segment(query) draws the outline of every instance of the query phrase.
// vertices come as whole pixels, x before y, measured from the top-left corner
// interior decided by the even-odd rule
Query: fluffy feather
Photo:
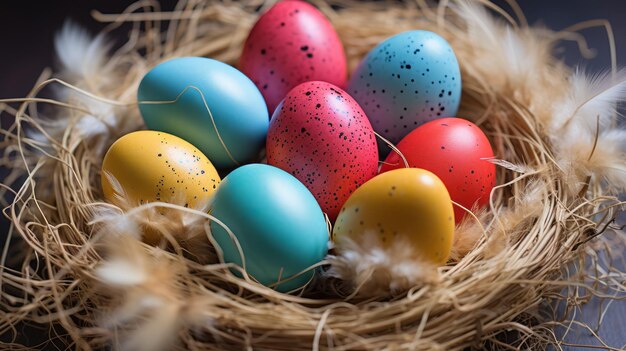
[[[215,319],[211,312],[214,301],[211,296],[190,297],[188,292],[184,292],[183,278],[187,268],[184,261],[175,260],[166,252],[159,249],[146,250],[145,246],[138,241],[128,237],[114,238],[110,236],[104,238],[104,244],[107,249],[107,258],[95,270],[100,293],[112,298],[114,308],[103,312],[97,325],[115,332],[115,342],[121,351],[162,351],[174,349],[178,341],[178,334],[181,329],[187,327],[196,327],[201,328],[214,325]]]
[[[127,261],[120,260],[118,261],[112,261],[104,263],[96,270],[96,274],[105,282],[111,285],[120,286],[120,287],[138,285],[145,282],[147,278],[143,269],[141,269]]]
[[[105,171],[104,175],[112,186],[114,207],[109,206],[96,208],[90,224],[101,224],[104,235],[116,235],[125,234],[153,245],[165,244],[168,240],[175,240],[195,261],[205,264],[218,262],[217,255],[206,236],[210,229],[207,218],[188,211],[182,206],[185,202],[183,193],[169,202],[181,208],[167,208],[152,203],[142,204],[137,203],[127,196],[123,187],[113,175]],[[206,201],[197,203],[193,209],[204,213],[208,212],[210,199]]]
[[[148,204],[136,207],[132,205],[124,204],[118,201],[117,203],[120,207],[121,211],[115,211],[107,210],[97,211],[91,223],[101,223],[105,225],[104,230],[109,233],[126,234],[139,238],[147,243],[156,245],[162,242],[166,238],[184,242],[189,242],[206,241],[206,232],[205,225],[208,221],[206,218],[187,212],[182,207],[180,210],[160,207],[155,204]]]
[[[522,164],[514,164],[508,161],[500,159],[490,158],[485,158],[484,160],[486,161],[515,172],[522,174],[534,172],[534,170],[530,167],[526,165]]]
[[[139,223],[132,217],[116,209],[107,206],[105,207],[97,207],[94,211],[94,217],[89,223],[90,226],[99,226],[103,236],[128,236],[139,240],[142,236],[142,231]]]
[[[569,78],[570,88],[563,100],[555,104],[552,125],[553,130],[567,129],[571,123],[585,129],[585,131],[595,133],[597,117],[599,119],[601,130],[609,128],[614,116],[619,116],[617,109],[618,103],[626,98],[626,70],[618,71],[614,76],[609,72],[593,75],[586,75],[583,70],[578,70]]]
[[[183,324],[182,318],[180,318],[180,306],[176,303],[163,303],[160,307],[154,308],[148,318],[144,319],[140,326],[127,336],[123,341],[120,348],[123,351],[148,351],[171,350],[173,345],[177,339],[177,334]]]
[[[475,212],[478,221],[468,215],[455,229],[455,238],[450,257],[454,261],[458,261],[470,252],[478,247],[480,254],[483,258],[490,258],[495,256],[508,246],[508,235],[517,232],[540,213],[544,206],[543,200],[546,196],[547,186],[546,181],[536,180],[528,183],[525,187],[525,191],[509,200],[509,206],[492,210],[486,208]],[[483,240],[484,245],[477,245]]]
[[[527,105],[531,110],[539,111],[545,106],[550,106],[551,100],[543,94],[537,94],[539,86],[549,89],[554,88],[561,83],[556,68],[554,74],[537,74],[537,72],[551,72],[545,68],[551,66],[551,52],[554,42],[548,37],[537,34],[542,30],[535,28],[518,28],[514,30],[511,25],[491,15],[478,1],[457,1],[451,8],[463,19],[466,26],[466,32],[461,34],[469,39],[456,43],[453,38],[449,38],[455,45],[471,45],[458,50],[466,53],[461,62],[464,73],[480,78],[481,83],[487,91],[496,93],[513,98]]]
[[[181,310],[181,293],[177,286],[177,280],[182,269],[173,261],[168,259],[163,252],[158,252],[151,258],[138,241],[126,237],[108,241],[109,247],[109,258],[96,269],[96,276],[103,292],[116,298],[116,309],[105,312],[99,324],[107,329],[116,329],[120,328],[125,331],[117,335],[120,351],[147,351],[170,350],[176,339],[178,331],[184,322],[185,317]]]
[[[455,233],[453,245],[450,256],[450,260],[457,262],[473,249],[480,240],[488,235],[484,228],[487,222],[492,216],[487,210],[480,210],[475,214],[479,221],[478,223],[472,216],[466,216],[464,220],[460,223],[459,223],[455,229]]]
[[[575,194],[586,186],[587,177],[604,185],[613,193],[626,190],[626,132],[616,119],[621,117],[618,110],[618,104],[626,99],[626,70],[621,70],[614,76],[608,73],[589,76],[579,71],[571,75],[569,92],[555,104],[550,135],[555,146],[557,161],[568,177],[567,184],[570,192]]]
[[[107,62],[108,53],[112,45],[102,33],[94,37],[85,29],[70,20],[67,20],[60,31],[55,35],[54,42],[55,51],[59,61],[59,71],[62,76],[75,81],[92,77],[105,77],[105,72],[104,67]]]
[[[361,296],[376,296],[400,293],[416,285],[431,284],[439,281],[437,266],[416,256],[413,246],[397,238],[390,247],[386,249],[376,233],[364,233],[362,239],[358,242],[345,237],[336,244],[338,255],[329,255],[330,269],[326,272],[327,276],[338,278],[346,282],[349,291]]]
[[[70,102],[88,109],[89,113],[82,114],[77,120],[74,127],[82,137],[91,139],[95,137],[109,134],[111,130],[117,128],[117,120],[115,112],[115,108],[111,105],[76,94],[70,98]]]
[[[73,130],[69,135],[86,143],[89,149],[97,157],[101,157],[110,144],[110,140],[139,128],[141,122],[135,111],[86,94],[87,93],[118,101],[120,97],[115,93],[127,94],[125,90],[118,89],[130,73],[128,70],[120,70],[111,59],[109,52],[112,46],[107,37],[102,33],[94,37],[85,29],[71,21],[66,21],[60,31],[55,35],[54,44],[58,63],[57,76],[73,87],[52,85],[57,99],[72,105],[76,109],[58,109],[51,119],[46,121],[46,131],[56,140],[62,140],[70,125]],[[45,139],[41,132],[29,131],[29,135],[36,140]]]
[[[597,140],[577,124],[573,124],[560,138],[557,161],[562,169],[564,169],[568,178],[567,186],[570,193],[576,194],[587,186],[587,177],[591,177],[591,182],[601,184],[613,194],[626,191],[626,130],[613,130],[603,131],[598,134]]]

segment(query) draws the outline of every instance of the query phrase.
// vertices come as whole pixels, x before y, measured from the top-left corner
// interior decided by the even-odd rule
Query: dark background
[[[119,13],[134,1],[105,0],[77,1],[60,0],[54,1],[31,1],[8,0],[0,2],[0,98],[24,97],[32,87],[43,69],[52,65],[54,61],[53,37],[56,31],[60,29],[65,19],[70,18],[95,33],[103,28],[104,24],[99,23],[92,19],[90,13],[91,9],[97,9],[104,13]],[[602,18],[610,20],[616,39],[618,64],[621,68],[626,65],[626,0],[521,0],[520,4],[530,24],[540,24],[556,30],[563,29],[583,21]],[[609,46],[604,28],[595,28],[582,31],[590,45],[597,53],[595,58],[588,60],[582,58],[575,43],[565,42],[559,47],[558,56],[571,66],[584,68],[588,72],[599,72],[610,68]],[[603,337],[609,346],[620,348],[626,347],[626,302],[619,301],[612,304],[598,333]],[[574,328],[565,338],[566,343],[581,344],[597,344],[589,331]],[[599,301],[593,301],[577,312],[576,318],[594,324],[600,309]],[[47,338],[48,333],[46,329],[28,329],[28,335],[23,335],[31,340],[33,347]],[[164,10],[172,9],[176,1],[164,0],[160,2]],[[115,32],[116,39],[121,43],[127,38],[123,29]],[[0,239],[7,230],[7,221],[1,218]],[[494,1],[505,9],[509,8],[504,0]],[[587,348],[563,347],[569,350],[581,350]],[[562,331],[557,330],[557,335],[562,335]],[[8,126],[4,120],[2,126]]]
[[[43,69],[54,63],[53,36],[67,17],[95,32],[101,29],[105,26],[93,20],[90,15],[91,9],[97,9],[104,13],[119,13],[134,1],[106,0],[76,1],[61,0],[53,1],[25,1],[14,0],[0,2],[0,98],[15,97],[23,97],[29,90]],[[626,59],[626,0],[521,0],[520,4],[531,24],[537,23],[546,25],[550,28],[558,30],[586,20],[601,18],[610,19],[617,41],[618,59],[622,66]],[[604,28],[594,28],[583,32],[588,39],[591,47],[597,50],[598,56],[590,61],[582,59],[574,43],[563,43],[561,55],[568,64],[584,67],[591,71],[606,69],[610,64],[609,48]],[[172,0],[160,0],[164,10],[171,9],[176,1]],[[125,39],[123,31],[116,31],[121,42]],[[508,9],[505,0],[496,0],[503,8]]]

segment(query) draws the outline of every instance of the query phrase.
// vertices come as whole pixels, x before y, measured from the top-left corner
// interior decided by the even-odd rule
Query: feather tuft
[[[67,20],[60,31],[56,33],[54,40],[54,46],[60,65],[59,70],[62,76],[72,80],[86,79],[93,76],[104,77],[104,67],[107,62],[108,53],[112,46],[104,34],[100,34],[94,37],[84,28],[70,20]]]
[[[618,110],[619,104],[626,99],[626,68],[613,75],[608,73],[589,76],[578,70],[570,78],[570,89],[559,102],[555,104],[550,136],[555,147],[556,159],[561,169],[565,171],[567,179],[566,185],[570,193],[575,194],[588,187],[588,178],[605,186],[609,192],[615,194],[626,189],[626,132],[617,120],[621,117]]]
[[[136,268],[137,266],[127,261],[121,260],[117,260],[113,261],[110,261],[103,264],[96,270],[96,273],[100,279],[108,284],[121,287],[126,286],[132,286],[141,284],[146,281],[146,276],[144,270]]]
[[[614,76],[609,72],[587,76],[583,70],[578,70],[569,77],[570,88],[563,100],[555,104],[551,129],[556,131],[570,129],[575,133],[581,129],[595,133],[596,123],[599,117],[600,128],[605,129],[611,126],[611,122],[618,114],[618,103],[626,99],[626,69],[617,72]]]
[[[364,233],[362,237],[358,242],[346,237],[343,238],[336,243],[339,254],[328,256],[331,267],[326,273],[327,276],[341,279],[346,283],[349,290],[360,296],[376,296],[401,293],[416,285],[433,284],[440,280],[436,265],[426,260],[416,256],[413,246],[398,238],[386,249],[376,233]]]
[[[491,216],[489,211],[482,209],[475,212],[476,218],[478,218],[478,222],[471,216],[467,216],[456,226],[454,240],[450,256],[450,260],[457,262],[473,249],[482,238],[489,234],[485,232],[484,225]]]

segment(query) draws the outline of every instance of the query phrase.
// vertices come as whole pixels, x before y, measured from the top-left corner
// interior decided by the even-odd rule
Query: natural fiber
[[[344,43],[352,69],[369,49],[388,36],[410,29],[431,29],[448,40],[458,56],[464,81],[460,116],[476,122],[489,135],[495,150],[499,185],[491,194],[490,207],[457,228],[453,259],[425,284],[411,285],[402,280],[387,283],[391,289],[366,298],[345,280],[354,275],[367,282],[367,268],[356,273],[348,260],[331,256],[319,266],[349,275],[323,274],[298,296],[282,294],[231,273],[228,265],[219,263],[220,251],[213,251],[206,212],[161,203],[119,207],[102,201],[99,167],[107,147],[121,135],[144,127],[137,107],[136,92],[139,81],[150,68],[168,58],[187,55],[207,56],[236,65],[242,44],[260,11],[271,5],[260,0],[207,2],[181,0],[173,12],[162,12],[154,1],[139,1],[119,16],[94,12],[94,19],[110,23],[106,31],[117,30],[122,23],[132,23],[128,43],[115,48],[104,33],[94,38],[70,23],[55,38],[60,67],[54,74],[46,70],[27,98],[1,101],[0,110],[15,117],[15,124],[2,131],[4,154],[0,164],[10,170],[1,190],[12,198],[4,212],[13,225],[1,265],[0,333],[20,333],[20,322],[55,325],[55,332],[66,336],[67,345],[79,350],[101,349],[109,345],[124,350],[280,350],[370,350],[494,348],[541,346],[556,342],[552,327],[560,322],[541,314],[552,299],[568,299],[570,308],[588,294],[609,298],[624,294],[626,273],[599,265],[600,252],[624,252],[623,232],[610,244],[601,238],[623,205],[615,196],[626,189],[625,131],[618,129],[617,102],[626,98],[626,74],[615,69],[607,75],[591,76],[571,71],[551,55],[560,40],[576,40],[585,56],[590,51],[581,35],[573,31],[554,32],[529,26],[513,2],[509,14],[486,1],[451,0],[432,5],[423,0],[363,3],[349,0],[314,1],[334,24]],[[143,224],[161,232],[166,239],[159,248],[138,241]],[[9,349],[28,348],[7,343]]]

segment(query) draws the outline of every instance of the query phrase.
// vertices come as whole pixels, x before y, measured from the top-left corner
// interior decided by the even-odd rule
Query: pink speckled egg
[[[353,98],[340,88],[326,82],[314,81],[301,84],[291,90],[277,108],[270,122],[266,144],[268,163],[291,173],[305,185],[313,194],[324,212],[334,221],[344,203],[353,191],[376,174],[378,166],[378,152],[375,135],[367,116]]]
[[[254,81],[266,100],[270,114],[290,90],[300,83],[316,80],[328,82],[343,88],[346,82],[347,70],[346,58],[342,44],[332,25],[323,14],[310,4],[300,1],[284,1],[276,4],[261,16],[251,31],[244,45],[239,65],[241,71]]]

